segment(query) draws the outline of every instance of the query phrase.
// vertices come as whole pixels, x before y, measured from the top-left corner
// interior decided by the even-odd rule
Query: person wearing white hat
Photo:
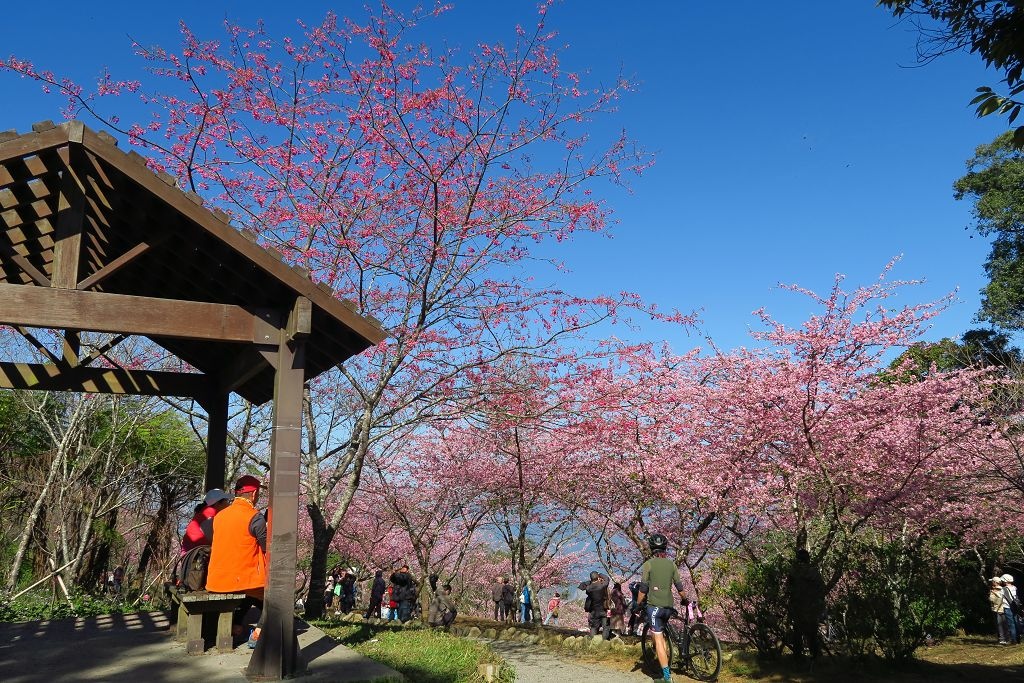
[[[1013,576],[1005,572],[1000,578],[1004,595],[1005,613],[1008,624],[1008,629],[1011,643],[1018,644],[1021,642],[1021,630],[1019,627],[1018,621],[1021,615],[1021,604],[1019,600]]]
[[[1002,587],[1002,582],[1000,577],[996,576],[989,580],[990,589],[989,596],[990,607],[995,617],[1000,645],[1005,645],[1009,644],[1008,635],[1008,626],[1005,611],[1006,602]]]

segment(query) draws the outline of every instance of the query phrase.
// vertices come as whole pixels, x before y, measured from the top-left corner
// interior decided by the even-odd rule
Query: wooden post
[[[85,189],[73,166],[74,161],[82,154],[79,146],[73,145],[61,150],[65,165],[62,173],[58,203],[58,211],[53,250],[54,256],[52,269],[51,286],[66,289],[73,289],[77,287],[85,207]]]
[[[209,395],[201,402],[208,414],[207,443],[207,455],[205,485],[207,490],[215,488],[225,488],[228,409],[229,393],[216,389],[212,389]]]
[[[270,507],[268,514],[269,583],[265,595],[263,629],[256,648],[247,668],[247,675],[253,679],[276,680],[302,673],[305,669],[294,627],[295,577],[302,414],[305,356],[305,336],[299,333],[289,340],[288,335],[281,335],[275,379],[270,481]]]

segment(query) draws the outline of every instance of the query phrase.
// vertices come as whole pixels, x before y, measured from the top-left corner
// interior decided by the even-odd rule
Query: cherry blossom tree
[[[402,448],[392,449],[386,461],[375,461],[371,467],[372,476],[359,495],[370,501],[380,520],[385,520],[400,532],[421,578],[421,587],[432,573],[449,577],[459,575],[481,541],[477,534],[486,513],[476,481],[444,472],[450,465],[447,461],[448,449],[436,433],[424,432],[404,440]],[[428,590],[421,590],[422,614],[426,620],[430,596]]]
[[[707,375],[713,378],[713,398],[702,410],[699,435],[725,471],[735,472],[731,497],[734,513],[758,517],[765,527],[789,532],[794,546],[807,545],[817,563],[830,553],[837,560],[829,583],[833,585],[842,576],[845,551],[866,526],[900,528],[908,522],[921,528],[950,521],[952,511],[974,506],[972,515],[956,514],[956,519],[977,518],[986,501],[973,494],[978,448],[992,443],[994,429],[977,411],[993,388],[983,369],[929,374],[915,382],[886,382],[881,374],[889,357],[920,338],[930,320],[942,311],[946,302],[890,308],[890,301],[911,282],[889,282],[884,274],[877,283],[845,292],[840,277],[825,298],[796,287],[790,289],[806,296],[822,310],[797,327],[790,327],[759,311],[767,331],[754,334],[764,347],[708,357],[702,364]],[[671,480],[674,470],[669,466],[660,476]]]
[[[180,51],[135,46],[154,74],[153,83],[123,81],[105,73],[92,91],[14,57],[1,64],[6,70],[36,79],[69,98],[68,116],[91,115],[154,155],[150,162],[229,213],[238,226],[346,298],[359,313],[378,318],[389,332],[389,339],[324,379],[325,393],[312,398],[336,416],[308,454],[306,497],[314,539],[310,615],[315,617],[323,582],[327,548],[361,484],[367,458],[398,432],[463,397],[467,373],[520,349],[543,355],[550,341],[582,332],[641,304],[632,294],[583,299],[531,283],[526,266],[539,261],[532,248],[540,243],[565,244],[579,231],[604,232],[609,210],[592,188],[598,179],[620,184],[651,161],[624,135],[602,145],[587,136],[592,120],[611,111],[629,83],[613,78],[609,87],[588,88],[579,75],[562,68],[548,21],[549,3],[542,3],[534,29],[518,27],[511,45],[481,44],[471,50],[438,50],[418,37],[421,23],[437,22],[444,9],[403,14],[384,4],[361,21],[329,15],[320,24],[301,27],[301,36],[277,39],[262,27],[250,30],[226,23],[223,41],[204,40],[183,25]],[[150,120],[121,124],[114,96],[136,93],[151,113]]]

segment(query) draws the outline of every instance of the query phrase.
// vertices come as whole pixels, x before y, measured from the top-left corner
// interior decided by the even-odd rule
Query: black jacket
[[[399,571],[392,574],[390,578],[393,588],[392,596],[397,601],[415,600],[417,592],[415,582],[411,574]]]
[[[584,606],[585,611],[590,612],[603,612],[606,608],[608,593],[608,580],[602,575],[598,574],[594,580],[581,582],[579,588],[584,591],[587,595]]]
[[[376,576],[372,585],[370,595],[371,601],[381,600],[386,590],[386,583],[382,577],[383,576]]]

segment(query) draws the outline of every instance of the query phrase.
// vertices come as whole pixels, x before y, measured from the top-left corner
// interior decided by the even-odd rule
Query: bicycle
[[[720,642],[712,629],[700,619],[691,622],[691,612],[688,608],[684,617],[674,608],[667,608],[671,613],[665,621],[665,641],[668,657],[669,667],[678,662],[677,668],[692,675],[696,679],[704,681],[714,681],[720,672],[722,657]],[[643,664],[649,671],[660,670],[649,619],[645,617],[641,635],[641,648]],[[678,650],[679,657],[674,656]]]
[[[833,655],[837,653],[841,648],[846,639],[846,632],[843,618],[840,614],[838,619],[834,618],[832,614],[826,612],[822,617],[819,623],[819,637],[821,645],[828,654]]]

